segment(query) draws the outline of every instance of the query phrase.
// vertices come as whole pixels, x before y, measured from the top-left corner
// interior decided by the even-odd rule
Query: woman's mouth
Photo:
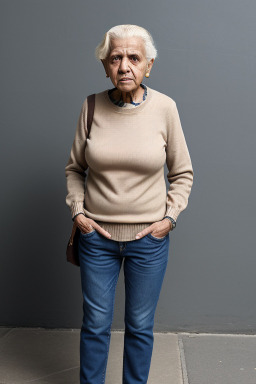
[[[123,78],[125,79],[121,79],[120,82],[127,82],[128,80],[128,82],[133,80],[129,78]]]

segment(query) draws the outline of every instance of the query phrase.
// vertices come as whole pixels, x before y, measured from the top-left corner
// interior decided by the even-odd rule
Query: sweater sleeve
[[[76,128],[75,135],[71,149],[70,155],[67,163],[65,169],[67,188],[66,203],[69,207],[71,211],[72,218],[79,213],[84,213],[83,207],[84,205],[85,181],[87,175],[85,172],[88,167],[88,165],[85,159],[85,152],[87,133],[87,99],[85,99],[81,109],[79,117]]]
[[[170,183],[167,195],[165,216],[170,216],[176,221],[178,216],[187,206],[193,182],[193,169],[190,156],[182,128],[176,103],[174,101],[171,112],[168,118],[167,131],[166,161],[168,170],[167,177],[169,183]]]

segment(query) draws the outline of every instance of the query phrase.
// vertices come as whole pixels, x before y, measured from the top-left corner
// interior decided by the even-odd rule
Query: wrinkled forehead
[[[116,39],[111,39],[110,50],[110,54],[126,53],[131,54],[139,54],[143,56],[145,56],[145,47],[143,39],[140,37],[132,37],[128,38],[124,38],[120,39],[114,38]]]

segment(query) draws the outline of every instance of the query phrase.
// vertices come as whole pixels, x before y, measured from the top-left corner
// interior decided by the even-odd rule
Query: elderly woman
[[[135,25],[118,25],[106,32],[103,41],[96,47],[96,58],[103,63],[106,75],[115,87],[95,94],[95,110],[90,134],[88,138],[87,122],[88,104],[87,97],[83,102],[69,159],[65,169],[67,188],[66,202],[70,209],[73,220],[79,228],[79,254],[83,303],[83,318],[80,335],[80,384],[101,384],[105,382],[105,378],[109,347],[116,285],[122,264],[124,273],[125,287],[125,323],[123,365],[123,384],[147,383],[153,347],[153,329],[155,312],[168,261],[169,243],[169,233],[175,228],[178,215],[186,208],[193,181],[193,169],[175,101],[170,97],[151,88],[142,82],[144,77],[149,78],[157,52],[152,38],[149,32],[143,28]],[[164,170],[165,161],[168,169],[167,178],[170,186],[166,197]]]

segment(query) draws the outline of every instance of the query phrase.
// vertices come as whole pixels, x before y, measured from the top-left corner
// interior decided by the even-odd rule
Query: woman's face
[[[107,58],[102,61],[106,72],[109,76],[114,86],[122,92],[130,92],[136,90],[140,85],[146,72],[150,72],[154,61],[152,58],[149,63],[147,63],[146,54],[143,40],[139,37],[129,37],[131,38],[116,39],[112,39],[110,52]],[[126,80],[123,78],[129,78]]]

